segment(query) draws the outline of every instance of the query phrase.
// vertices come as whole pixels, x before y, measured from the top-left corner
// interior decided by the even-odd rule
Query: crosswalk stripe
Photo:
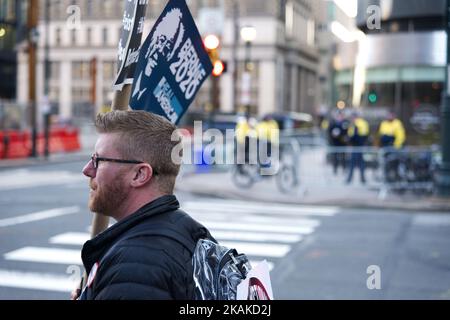
[[[288,234],[309,234],[313,232],[314,228],[310,227],[297,226],[287,225],[274,225],[260,224],[241,222],[220,222],[204,220],[199,220],[204,226],[210,230],[230,230],[249,231],[270,232]]]
[[[293,205],[291,206],[266,203],[248,203],[244,202],[240,203],[225,201],[188,201],[182,204],[182,208],[188,212],[191,210],[197,210],[213,212],[218,209],[223,212],[240,213],[247,213],[251,212],[260,213],[271,213],[279,215],[291,215],[298,216],[302,215],[321,216],[334,216],[339,210],[339,208],[335,207],[310,206],[298,205]]]
[[[74,232],[67,232],[69,233],[65,233],[57,235],[49,239],[49,242],[53,244],[72,245],[83,245],[86,241],[90,239],[90,234],[88,233]]]
[[[78,213],[81,209],[77,206],[73,206],[71,207],[58,208],[37,212],[33,213],[16,217],[13,217],[0,220],[0,227],[4,227],[36,221],[47,219],[69,214]]]
[[[221,230],[214,230],[213,237],[220,242],[223,240],[238,240],[242,241],[263,242],[271,242],[290,243],[294,243],[298,242],[302,240],[302,235],[290,234],[264,233],[250,232],[225,231]]]
[[[213,235],[215,239],[220,240],[235,240],[257,242],[269,242],[290,243],[294,243],[298,242],[302,240],[302,236],[295,234],[264,233],[252,232],[246,232],[230,231],[216,230]],[[50,243],[54,244],[69,245],[75,245],[79,246],[84,244],[88,240],[90,235],[87,233],[83,233],[69,232],[53,236],[55,237],[50,238]]]
[[[235,248],[240,253],[244,253],[248,256],[254,256],[276,258],[280,258],[284,256],[288,253],[290,249],[290,245],[272,244],[266,244],[268,243],[260,244],[250,243],[244,242],[224,241],[220,244],[231,248]]]
[[[251,265],[252,265],[252,268],[255,268],[258,264],[262,262],[262,261],[253,260],[249,260]],[[270,272],[274,267],[274,263],[266,260],[267,264],[268,264],[269,270]]]
[[[222,221],[216,221],[207,219],[203,219],[200,217],[196,217],[198,221],[205,225],[208,229],[213,230],[228,230],[251,231],[272,232],[276,233],[291,234],[309,234],[313,232],[315,227],[306,225],[307,226],[299,225],[298,226],[291,224],[267,224],[257,223],[246,221],[240,222],[238,221],[234,222]],[[86,231],[90,232],[91,226],[86,227]]]
[[[213,212],[209,211],[192,211],[188,214],[197,219],[220,220],[218,221],[224,220],[228,221],[232,218],[236,220],[247,222],[267,224],[276,224],[283,223],[293,225],[299,225],[313,227],[317,227],[321,224],[318,220],[301,218],[296,219],[292,219],[280,217],[275,217],[261,216],[252,214],[235,216],[230,216],[230,214],[226,212],[222,212],[215,210]]]
[[[25,247],[8,253],[7,252],[4,256],[6,260],[22,261],[33,262],[48,263],[61,264],[69,264],[67,265],[75,264],[82,265],[80,250],[66,249],[51,248],[35,247]]]
[[[65,171],[37,172],[26,169],[19,169],[0,174],[0,190],[11,190],[35,187],[46,185],[58,185],[70,183],[76,183],[87,180],[82,174]]]
[[[200,198],[189,202],[196,203],[200,202],[205,203],[225,203],[234,205],[245,206],[254,206],[252,205],[261,206],[270,206],[283,209],[288,208],[310,208],[314,211],[315,208],[319,211],[325,211],[336,212],[340,209],[338,206],[326,205],[322,205],[318,206],[314,205],[306,205],[295,203],[286,203],[266,202],[254,201],[230,199],[206,198]]]
[[[62,292],[71,292],[75,288],[79,281],[71,279],[71,275],[64,276],[52,274],[48,274],[28,272],[24,272],[5,270],[0,270],[0,286],[4,287],[8,287],[39,290]]]
[[[75,264],[82,265],[80,254],[80,250],[51,248],[33,247],[25,247],[8,253],[7,252],[4,256],[6,260],[46,263],[63,264]],[[290,249],[290,245],[274,244],[270,244],[266,243],[258,244],[246,242],[221,241],[221,244],[225,246],[237,248],[238,251],[243,252],[250,256],[254,256],[273,257],[278,258],[284,256]]]

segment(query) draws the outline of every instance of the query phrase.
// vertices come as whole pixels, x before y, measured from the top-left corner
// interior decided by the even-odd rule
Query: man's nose
[[[92,166],[92,161],[88,161],[86,165],[84,167],[82,171],[85,176],[92,178],[94,178],[96,174],[96,171],[93,165]]]

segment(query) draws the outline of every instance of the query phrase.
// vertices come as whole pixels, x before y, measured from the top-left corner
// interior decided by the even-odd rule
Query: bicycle
[[[266,178],[272,177],[272,175],[262,175],[261,172],[263,168],[260,164],[238,164],[233,167],[232,172],[232,180],[235,185],[240,188],[250,188],[256,183]],[[281,192],[285,193],[289,193],[295,190],[299,183],[299,178],[298,180],[296,169],[293,165],[285,163],[281,163],[278,171],[274,174],[277,187]]]

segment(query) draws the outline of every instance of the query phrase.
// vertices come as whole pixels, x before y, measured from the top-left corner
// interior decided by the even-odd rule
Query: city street
[[[177,193],[183,208],[204,224],[223,245],[235,247],[249,256],[254,265],[265,258],[269,263],[275,299],[450,299],[450,215],[446,213],[364,209],[269,203],[231,199],[209,198],[184,191]],[[0,170],[0,299],[67,299],[81,269],[80,248],[88,238],[92,215],[87,208],[88,180],[81,173],[84,162],[68,162]]]

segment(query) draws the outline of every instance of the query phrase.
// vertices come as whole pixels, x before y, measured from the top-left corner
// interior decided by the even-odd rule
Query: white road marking
[[[323,206],[288,205],[284,204],[260,203],[252,202],[224,201],[216,201],[213,200],[209,201],[188,201],[182,204],[182,208],[188,212],[192,210],[206,211],[213,212],[217,210],[224,212],[237,213],[248,213],[252,212],[259,213],[271,213],[279,215],[292,215],[296,216],[303,215],[328,216],[333,216],[339,211],[339,207]]]
[[[298,242],[302,240],[302,236],[298,234],[265,233],[253,232],[225,231],[221,230],[216,230],[213,234],[214,238],[219,241],[224,240],[237,240],[241,241],[264,242],[294,243]],[[49,240],[51,244],[71,245],[82,246],[87,240],[91,239],[89,233],[68,232],[54,236]]]
[[[69,233],[65,233],[57,235],[49,239],[49,242],[53,244],[72,245],[82,245],[91,238],[89,233],[73,232],[67,232]]]
[[[87,186],[87,179],[80,173],[75,173],[68,171],[52,171],[38,172],[27,169],[19,169],[0,173],[0,190],[12,190],[48,185],[56,185],[76,183],[83,181],[85,181]]]
[[[223,245],[232,248],[236,248],[239,253],[243,253],[252,258],[251,263],[253,267],[260,263],[259,259],[265,259],[269,260],[282,258],[289,253],[292,244],[303,240],[303,235],[312,233],[321,222],[315,219],[310,219],[306,216],[332,216],[338,212],[338,208],[332,207],[323,207],[269,204],[253,202],[227,201],[211,201],[188,202],[182,207],[211,231],[212,235]],[[65,292],[70,292],[77,283],[69,276],[5,270],[0,270],[0,286],[7,287]],[[80,249],[65,249],[38,247],[29,246],[4,254],[6,260],[72,265],[82,265]],[[70,207],[43,211],[23,216],[0,220],[0,227],[55,217],[61,215],[79,212],[80,207]],[[48,240],[52,244],[81,246],[90,238],[90,234],[85,232],[68,232],[53,236]],[[275,265],[273,261],[268,261],[270,271]],[[67,187],[75,187],[76,183]]]
[[[0,227],[6,227],[25,223],[37,221],[56,217],[71,214],[78,213],[81,209],[77,206],[70,207],[58,208],[37,212],[17,217],[13,217],[0,220]]]
[[[252,266],[252,268],[255,268],[258,264],[262,262],[263,261],[260,261],[250,260],[250,262]],[[274,267],[274,263],[266,260],[267,264],[268,264],[269,270],[270,272]]]
[[[290,243],[294,243],[298,242],[302,240],[302,235],[290,234],[264,233],[252,232],[225,231],[221,230],[214,230],[213,237],[220,242],[223,240],[236,240],[241,241],[264,242],[271,242]]]
[[[222,241],[221,245],[232,248],[234,248],[240,253],[244,253],[248,256],[255,256],[276,258],[280,258],[284,256],[288,253],[290,249],[290,245],[268,244],[266,243],[262,244],[248,243],[244,242]]]
[[[82,263],[80,250],[64,249],[51,248],[35,247],[25,247],[8,253],[7,252],[4,256],[6,260],[23,261],[29,262],[50,263],[58,264],[77,265],[81,265]]]
[[[66,276],[38,273],[3,270],[0,269],[0,286],[7,287],[29,289],[49,291],[64,292],[70,293],[75,288],[79,281],[72,279],[70,273]]]
[[[309,227],[296,226],[288,225],[274,225],[260,224],[241,222],[218,222],[214,221],[200,220],[203,225],[210,230],[228,230],[251,231],[270,232],[288,234],[309,234],[313,232],[315,228]]]
[[[289,218],[269,216],[263,216],[254,214],[250,214],[246,215],[242,214],[234,218],[237,220],[247,222],[261,223],[266,224],[276,224],[281,223],[313,227],[317,227],[320,225],[320,221],[314,219],[300,218]],[[190,211],[189,214],[193,217],[199,220],[203,219],[223,221],[230,221],[230,214],[227,212],[222,212],[219,210],[214,210],[214,212],[200,211]]]

